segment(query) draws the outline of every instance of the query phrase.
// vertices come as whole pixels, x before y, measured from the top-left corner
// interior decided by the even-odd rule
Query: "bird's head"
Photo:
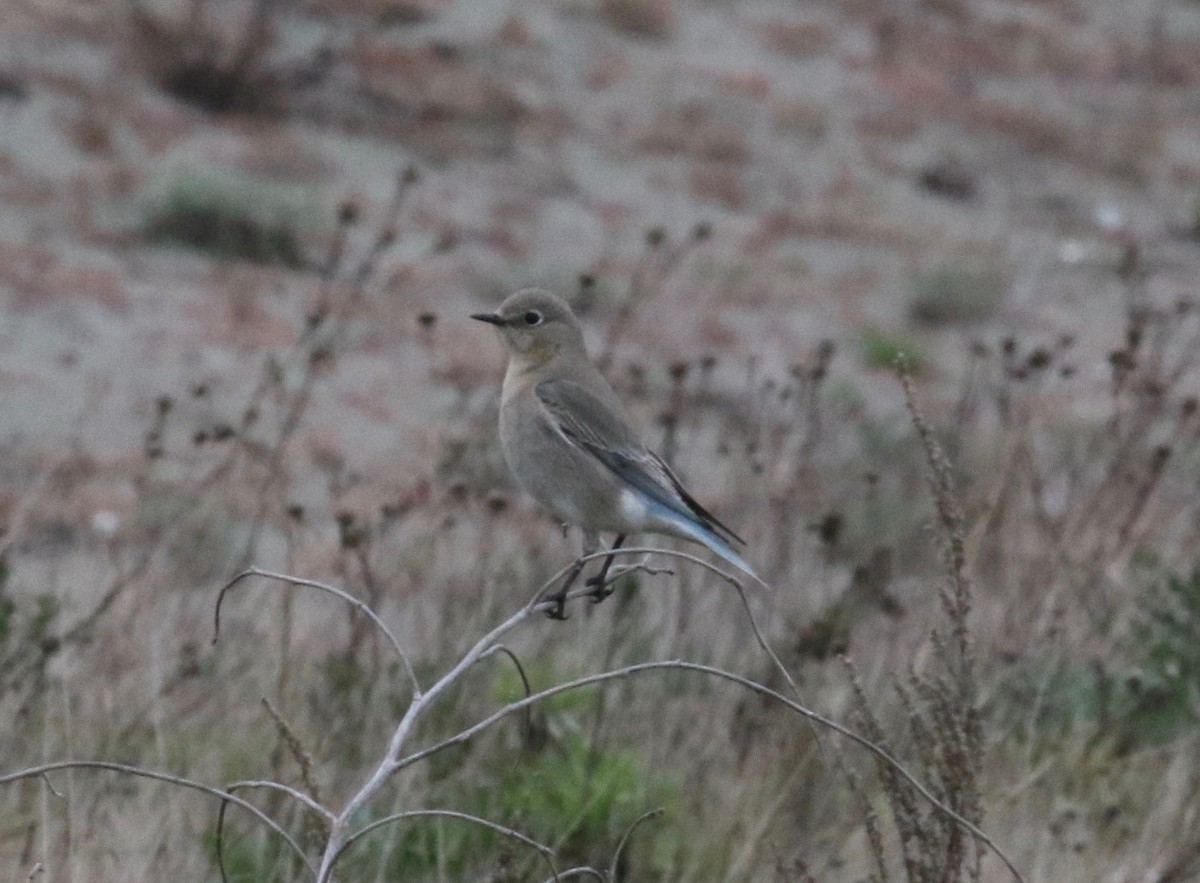
[[[535,363],[541,363],[563,351],[577,350],[585,353],[582,332],[578,321],[567,304],[559,297],[540,289],[524,289],[513,294],[503,301],[495,312],[473,314],[472,318],[494,325],[512,354]]]

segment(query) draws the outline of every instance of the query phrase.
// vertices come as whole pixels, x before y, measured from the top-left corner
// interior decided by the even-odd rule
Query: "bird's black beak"
[[[505,321],[497,313],[477,313],[470,316],[473,319],[477,320],[498,326],[505,324]]]

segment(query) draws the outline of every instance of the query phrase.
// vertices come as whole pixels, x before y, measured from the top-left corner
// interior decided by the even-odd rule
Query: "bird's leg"
[[[591,603],[598,603],[608,597],[614,590],[606,585],[607,575],[616,556],[609,554],[604,559],[598,573],[587,580],[585,584],[593,588],[591,595]],[[626,534],[618,534],[611,547],[610,552],[619,549],[626,538]]]
[[[548,618],[559,620],[564,620],[568,618],[565,613],[565,600],[568,592],[583,570],[584,564],[583,560],[577,560],[565,577],[560,587],[554,593],[545,595],[541,600],[555,605],[545,611]]]

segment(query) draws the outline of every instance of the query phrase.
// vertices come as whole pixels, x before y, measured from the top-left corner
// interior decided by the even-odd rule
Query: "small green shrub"
[[[282,883],[300,878],[301,867],[292,851],[274,835],[265,834],[258,831],[241,833],[228,824],[224,829],[221,845],[221,859],[227,880],[231,883]],[[208,827],[202,837],[203,847],[214,868],[218,867],[215,828]]]
[[[932,270],[916,274],[911,281],[910,315],[915,322],[931,325],[978,322],[991,317],[1002,302],[1005,292],[1005,283],[1002,274],[994,268],[952,265],[944,265]]]
[[[861,333],[860,344],[863,361],[868,368],[877,369],[891,369],[902,363],[912,375],[922,373],[927,363],[927,358],[918,345],[911,340],[900,335],[868,328]]]
[[[667,778],[646,769],[634,749],[592,749],[585,738],[573,734],[534,753],[495,753],[468,774],[460,767],[459,774],[438,783],[438,793],[427,798],[425,806],[457,810],[508,825],[540,841],[554,844],[560,865],[575,863],[604,864],[625,831],[646,811],[671,802],[676,789]],[[504,880],[543,879],[535,874],[544,868],[536,854],[489,829],[462,820],[442,818],[415,818],[400,821],[361,840],[344,858],[340,867],[346,879],[416,880],[445,879],[475,879],[486,869],[505,864],[513,875]],[[366,815],[355,824],[371,821]]]
[[[186,177],[174,182],[159,206],[151,210],[144,226],[144,235],[151,243],[183,247],[221,257],[260,263],[276,263],[297,269],[306,265],[293,224],[282,220],[264,221],[260,213],[251,209],[251,200],[244,193],[206,178]],[[286,212],[280,205],[273,214],[281,216]]]
[[[1125,684],[1130,695],[1129,724],[1134,736],[1153,743],[1163,742],[1173,737],[1186,727],[1193,727],[1200,722],[1200,568],[1186,577],[1171,575],[1150,595],[1143,614],[1133,628],[1133,642],[1140,660],[1136,673]]]
[[[1200,569],[1187,577],[1171,576],[1148,594],[1141,617],[1134,623],[1126,644],[1132,667],[1104,662],[1063,664],[1047,675],[1044,671],[1045,660],[1031,659],[1029,665],[1011,676],[1001,694],[1004,707],[1037,709],[1032,736],[1050,749],[1081,728],[1096,730],[1120,755],[1142,745],[1162,745],[1200,723],[1200,701],[1196,699],[1200,675]]]

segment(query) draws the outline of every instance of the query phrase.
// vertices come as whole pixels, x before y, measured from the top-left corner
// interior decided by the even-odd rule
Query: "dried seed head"
[[[817,533],[823,544],[830,546],[836,544],[842,532],[844,520],[840,512],[828,512],[817,525]]]
[[[646,233],[645,240],[647,246],[653,249],[660,247],[666,241],[666,232],[664,228],[660,226],[651,227]]]
[[[1052,356],[1049,350],[1043,347],[1037,347],[1029,354],[1026,364],[1029,369],[1035,371],[1041,370],[1049,366],[1052,360]]]
[[[156,407],[159,414],[164,416],[170,412],[173,406],[173,399],[167,395],[161,395],[156,402]]]
[[[1151,466],[1152,471],[1156,472],[1160,472],[1172,455],[1172,448],[1168,445],[1161,445],[1156,447],[1152,455]]]
[[[1148,378],[1141,383],[1141,391],[1147,396],[1151,398],[1158,398],[1165,394],[1167,390],[1165,385],[1161,382],[1150,378]]]
[[[706,221],[701,221],[694,227],[692,235],[696,241],[703,241],[709,238],[712,233],[712,226],[710,222]]]
[[[1108,359],[1114,370],[1123,371],[1133,371],[1136,367],[1136,361],[1132,353],[1128,350],[1117,350],[1110,353]]]
[[[338,223],[344,226],[349,226],[355,224],[358,220],[360,216],[360,208],[358,202],[350,197],[341,202],[338,208]]]
[[[437,314],[430,311],[424,311],[418,315],[418,322],[421,327],[427,329],[431,328],[436,324],[437,318]]]

